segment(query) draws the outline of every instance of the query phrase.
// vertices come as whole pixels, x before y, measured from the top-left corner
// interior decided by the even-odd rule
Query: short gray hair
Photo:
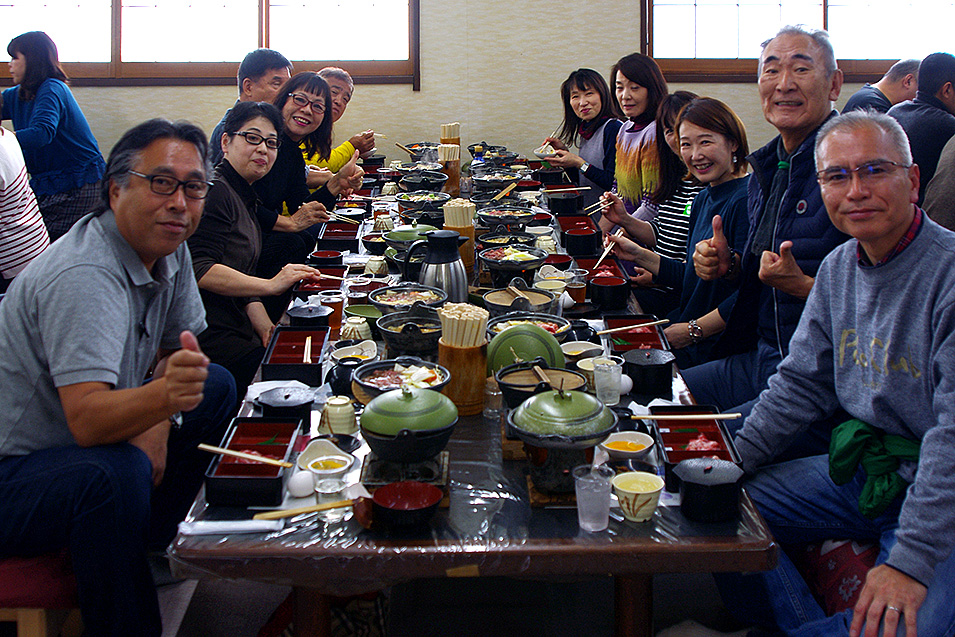
[[[902,159],[904,164],[911,165],[913,161],[908,137],[898,121],[892,117],[872,109],[851,111],[830,119],[822,126],[817,134],[814,151],[815,162],[818,170],[822,143],[834,131],[851,130],[875,129],[885,133],[891,143]]]
[[[334,78],[338,79],[346,83],[352,92],[354,89],[354,81],[348,72],[338,67],[326,67],[317,72],[323,79]]]
[[[884,77],[891,82],[899,82],[906,76],[910,74],[914,76],[917,81],[919,66],[922,60],[916,59],[900,60],[894,64],[890,68],[886,73]]]
[[[823,65],[825,69],[827,78],[831,78],[837,69],[835,54],[827,31],[813,28],[800,24],[798,25],[787,25],[782,27],[773,37],[766,40],[761,44],[761,51],[758,68],[758,73],[762,72],[763,56],[766,48],[772,41],[781,36],[786,35],[799,35],[808,37],[814,41],[823,52]]]

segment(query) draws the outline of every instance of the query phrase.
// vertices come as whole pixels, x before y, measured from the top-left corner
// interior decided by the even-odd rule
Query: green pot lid
[[[458,409],[448,397],[434,390],[402,386],[402,388],[386,392],[374,398],[368,403],[360,417],[361,426],[371,432],[380,435],[395,436],[402,430],[425,431],[442,429],[454,423],[458,416]]]
[[[594,396],[580,391],[565,391],[553,390],[537,394],[524,401],[516,410],[513,416],[513,422],[524,431],[541,435],[579,436],[600,433],[613,426],[614,420],[613,412]]]
[[[363,317],[363,318],[376,320],[382,317],[382,311],[372,305],[360,304],[352,305],[346,306],[344,310],[345,315],[351,317]]]
[[[408,225],[402,225],[389,232],[385,235],[387,239],[394,241],[413,241],[421,239],[425,239],[424,233],[439,229],[434,226],[426,224],[419,224],[416,223]]]

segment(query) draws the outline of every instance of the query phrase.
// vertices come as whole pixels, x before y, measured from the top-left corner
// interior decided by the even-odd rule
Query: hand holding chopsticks
[[[609,255],[615,244],[611,241],[610,241],[597,261],[591,269],[591,271],[595,272],[604,259]],[[613,234],[613,236],[618,237],[622,236],[624,234],[624,230],[622,228]]]
[[[330,211],[326,214],[328,214],[330,218],[334,220],[351,224],[356,225],[361,225],[361,221],[356,220],[349,217],[338,214]]]

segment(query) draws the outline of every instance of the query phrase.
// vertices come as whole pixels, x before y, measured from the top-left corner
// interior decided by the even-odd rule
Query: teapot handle
[[[405,258],[403,263],[402,272],[404,278],[408,279],[409,266],[414,252],[422,246],[427,247],[427,240],[418,240],[411,245],[406,252]]]

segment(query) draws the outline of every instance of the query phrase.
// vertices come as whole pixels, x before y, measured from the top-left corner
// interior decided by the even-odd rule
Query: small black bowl
[[[386,529],[399,531],[416,529],[427,525],[435,513],[443,497],[443,490],[433,485],[416,481],[404,481],[385,485],[377,489],[372,497],[373,512],[375,524],[380,524]]]
[[[626,308],[630,292],[629,282],[622,277],[610,276],[608,277],[596,277],[590,280],[590,295],[592,302],[603,310],[618,309]]]

